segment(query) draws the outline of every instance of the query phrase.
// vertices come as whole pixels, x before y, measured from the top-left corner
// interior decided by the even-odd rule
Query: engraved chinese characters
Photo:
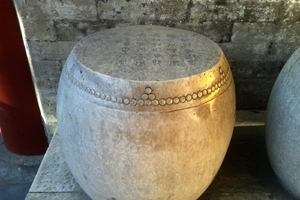
[[[220,48],[207,38],[195,33],[176,29],[154,26],[131,26],[101,31],[82,40],[75,46],[68,59],[63,70],[59,86],[57,111],[60,137],[67,163],[76,180],[92,199],[195,199],[203,193],[215,176],[224,158],[232,134],[235,112],[235,97],[233,80],[229,66]]]

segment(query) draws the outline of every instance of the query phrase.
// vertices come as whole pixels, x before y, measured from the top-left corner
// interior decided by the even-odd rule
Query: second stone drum
[[[57,105],[59,134],[67,164],[75,178],[86,193],[93,199],[107,200],[156,199],[195,200],[205,191],[219,170],[231,139],[235,117],[235,95],[233,79],[229,66],[223,53],[219,46],[204,36],[191,32],[172,28],[153,26],[131,26],[101,31],[83,39],[75,46],[67,60],[62,73],[59,85]]]

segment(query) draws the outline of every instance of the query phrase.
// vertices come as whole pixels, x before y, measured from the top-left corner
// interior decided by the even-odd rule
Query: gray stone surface
[[[29,183],[16,183],[8,184],[6,183],[2,185],[1,183],[0,186],[0,192],[1,196],[0,199],[3,200],[22,200],[26,197],[30,187],[31,183],[32,182],[27,182]]]
[[[41,82],[46,79],[46,80],[49,79],[49,80],[58,81],[60,77],[63,66],[65,62],[64,60],[43,60],[33,59],[32,62],[34,68],[34,72],[35,78],[37,82]],[[56,91],[58,86],[54,86],[50,85],[49,86],[45,85],[38,85],[38,87],[43,91],[41,92],[50,94],[52,93],[56,94]]]
[[[239,94],[237,97],[237,106],[241,107],[245,107],[247,109],[251,110],[255,108],[262,110],[266,106],[264,105],[268,102],[270,91],[271,93],[271,88],[275,82],[276,78],[234,78],[235,82],[236,90]]]
[[[26,198],[26,200],[41,199],[74,199],[78,199],[82,198],[82,200],[86,199],[90,199],[83,191],[78,184],[69,170],[65,161],[61,147],[58,132],[53,137],[49,146],[48,150],[33,182],[30,189],[29,193]]]
[[[25,198],[28,192],[37,171],[40,163],[43,157],[41,156],[20,156],[10,152],[6,149],[4,145],[1,136],[0,138],[0,200],[21,200]]]
[[[265,111],[252,111],[240,110],[236,112],[235,128],[236,127],[255,126],[262,126],[264,125],[265,117]]]
[[[284,186],[293,194],[300,199],[300,132],[300,125],[299,121],[300,117],[299,113],[300,109],[299,98],[300,98],[299,87],[300,63],[300,47],[290,58],[280,73],[271,92],[267,110],[266,123],[266,142],[270,162],[275,172]]]
[[[47,4],[47,0],[37,1],[39,2],[21,0],[17,0],[15,1],[14,2],[16,7],[18,11],[18,13],[22,19],[22,21],[27,19],[38,20],[52,20],[52,17],[50,12],[51,5],[49,1]]]
[[[96,21],[88,21],[68,20],[59,20],[61,21],[56,20],[55,23],[55,27],[57,32],[58,38],[59,36],[58,40],[63,41],[76,41],[82,39],[88,35],[92,34],[99,31],[110,28],[111,27],[111,23],[110,21],[102,20],[101,23],[100,23]]]
[[[51,142],[49,147],[49,151],[45,154],[44,159],[39,169],[30,189],[30,193],[64,193],[81,192],[82,190],[73,177],[66,164],[64,159],[59,140],[57,135]]]
[[[46,124],[52,123],[56,123],[57,122],[56,117],[56,97],[55,95],[57,94],[51,95],[42,95],[46,93],[41,93],[41,96],[42,97],[40,97],[43,103],[41,106],[41,110],[43,111],[42,115]]]
[[[24,29],[27,40],[29,40],[36,41],[34,40],[41,41],[55,41],[57,40],[57,36],[53,21],[37,20],[32,21],[28,20],[24,20]]]
[[[265,109],[268,97],[275,79],[269,79],[276,77],[286,61],[300,44],[299,35],[299,16],[300,2],[295,0],[284,1],[272,0],[244,1],[228,0],[224,1],[208,0],[171,1],[145,0],[141,1],[135,0],[126,1],[122,0],[78,0],[74,1],[64,0],[49,1],[45,0],[38,1],[14,0],[20,18],[21,26],[25,30],[24,41],[30,45],[28,56],[37,60],[51,60],[55,61],[66,60],[72,45],[65,42],[77,42],[88,35],[103,29],[133,25],[157,25],[174,27],[202,34],[220,44],[230,64],[235,66],[232,69],[237,87],[237,109]],[[55,88],[48,88],[37,86],[38,96],[51,96],[55,92]],[[266,69],[266,72],[272,72],[261,77],[255,70]],[[249,82],[256,83],[255,87],[248,87]],[[42,63],[36,62],[33,67],[37,66],[42,66]],[[42,91],[53,89],[52,94]],[[53,44],[45,45],[50,40]],[[48,109],[54,112],[55,107]],[[241,72],[247,74],[246,78]],[[50,116],[56,116],[53,112]],[[54,66],[53,71],[57,70]]]
[[[297,49],[299,44],[296,42],[300,40],[300,36],[296,34],[300,31],[300,24],[298,23],[292,25],[288,24],[281,25],[280,28],[276,24],[264,23],[235,23],[233,26],[231,41],[231,48],[239,49],[243,43],[243,54],[236,50],[229,52],[227,56],[232,60],[239,61],[247,61],[251,62],[256,61],[285,61],[289,58],[291,53]]]
[[[58,93],[57,106],[58,129],[66,161],[72,173],[85,192],[94,199],[195,199],[201,195],[211,182],[218,170],[223,160],[231,138],[235,116],[235,101],[234,84],[229,66],[220,48],[214,42],[203,36],[192,32],[177,29],[158,26],[132,26],[106,30],[90,36],[82,40],[75,46],[66,62],[60,81]]]
[[[45,41],[29,41],[28,44],[29,51],[31,52],[31,57],[32,59],[41,60],[65,60],[71,51],[74,46],[77,42],[71,41],[47,42]]]
[[[50,15],[55,19],[63,19],[84,20],[89,20],[91,21],[96,20],[97,15],[96,2],[97,1],[91,0],[62,0],[64,1],[58,0],[54,0],[49,2],[51,6]]]
[[[260,200],[296,200],[285,191],[277,180],[268,162],[265,146],[264,126],[253,126],[251,127],[236,127],[227,154],[219,172],[212,183],[199,200],[251,200],[255,199]],[[90,200],[88,196],[80,189],[74,178],[70,175],[62,153],[61,145],[58,138],[60,134],[55,134],[45,157],[34,182],[25,200],[32,200],[39,199],[50,200],[71,199]],[[256,118],[257,124],[263,124],[262,118],[263,114],[254,112],[237,111],[237,121],[245,125],[242,119],[249,122]],[[64,182],[64,191],[56,187],[60,182]],[[42,176],[42,174],[55,174],[52,176]],[[48,191],[40,191],[43,187]],[[60,172],[59,176],[56,171]],[[242,124],[235,124],[239,126]]]
[[[26,196],[26,200],[62,200],[92,200],[84,193],[67,193],[60,192],[56,193],[30,193]]]

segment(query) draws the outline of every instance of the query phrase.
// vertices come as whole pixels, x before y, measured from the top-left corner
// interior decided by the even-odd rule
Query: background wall
[[[236,84],[237,104],[237,109],[265,109],[272,86],[279,72],[289,57],[300,45],[300,1],[296,0],[166,0],[38,0],[34,1],[28,0],[14,0],[19,15],[30,60],[36,86],[47,127],[50,134],[56,126],[55,107],[57,90],[60,73],[66,59],[74,45],[82,38],[99,30],[122,26],[145,24],[168,26],[193,31],[205,35],[219,44],[223,50],[231,66]]]

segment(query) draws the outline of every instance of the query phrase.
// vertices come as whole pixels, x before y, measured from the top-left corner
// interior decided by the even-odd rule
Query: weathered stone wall
[[[288,58],[300,44],[300,1],[295,0],[195,0],[61,0],[14,0],[19,14],[29,55],[38,92],[44,112],[46,125],[56,124],[55,112],[56,96],[59,77],[63,64],[74,45],[82,38],[99,30],[121,26],[144,24],[149,24],[167,26],[193,31],[204,35],[219,43],[231,65],[235,80],[237,97],[237,109],[265,109],[271,88],[280,70]]]

